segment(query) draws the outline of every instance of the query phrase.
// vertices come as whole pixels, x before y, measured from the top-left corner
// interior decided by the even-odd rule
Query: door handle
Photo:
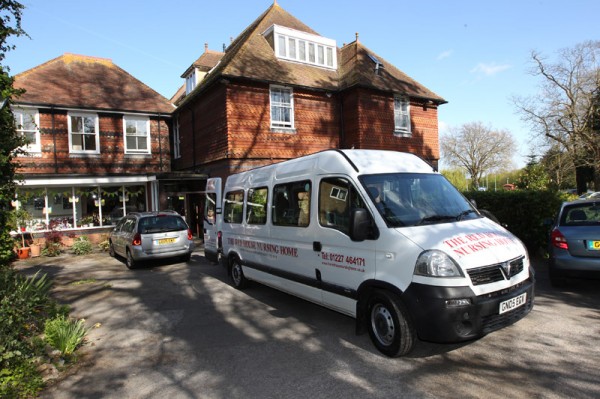
[[[318,252],[320,252],[322,249],[322,244],[320,242],[314,241],[313,244],[313,251]]]

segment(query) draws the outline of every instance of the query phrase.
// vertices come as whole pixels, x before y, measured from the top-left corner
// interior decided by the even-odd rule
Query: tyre
[[[137,263],[133,258],[129,249],[127,249],[126,252],[126,265],[128,269],[134,269],[137,267]]]
[[[405,307],[397,296],[389,291],[377,290],[371,296],[369,300],[368,311],[368,329],[371,340],[378,350],[387,356],[392,357],[396,357],[408,354],[413,349],[416,339],[416,334]]]
[[[230,268],[229,273],[231,277],[232,281],[234,287],[238,289],[243,289],[248,285],[248,281],[245,277],[243,273],[241,262],[238,258],[234,256],[230,262]]]
[[[109,254],[111,257],[115,257],[116,255],[112,241],[109,244]]]

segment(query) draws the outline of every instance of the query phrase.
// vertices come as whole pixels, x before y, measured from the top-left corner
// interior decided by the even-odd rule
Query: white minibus
[[[439,173],[415,155],[391,151],[371,150],[328,150],[318,153],[228,176],[221,193],[220,179],[214,179],[207,188],[207,207],[212,206],[211,224],[205,222],[206,251],[221,258],[236,288],[244,288],[249,281],[256,281],[356,318],[357,333],[367,332],[378,350],[391,358],[409,353],[417,340],[448,343],[472,340],[514,323],[530,313],[534,302],[534,278],[527,252],[522,242],[500,225],[485,217]]]

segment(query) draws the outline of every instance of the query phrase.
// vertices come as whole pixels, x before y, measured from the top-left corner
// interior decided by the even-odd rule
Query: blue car
[[[549,252],[549,276],[553,286],[564,286],[568,278],[600,278],[600,199],[588,199],[563,203],[550,233]]]

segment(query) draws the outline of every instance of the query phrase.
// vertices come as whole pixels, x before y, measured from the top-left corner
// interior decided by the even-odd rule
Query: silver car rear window
[[[157,216],[145,217],[139,220],[138,230],[142,234],[147,234],[164,232],[175,231],[187,230],[189,228],[185,222],[181,217],[168,215],[159,215]]]

